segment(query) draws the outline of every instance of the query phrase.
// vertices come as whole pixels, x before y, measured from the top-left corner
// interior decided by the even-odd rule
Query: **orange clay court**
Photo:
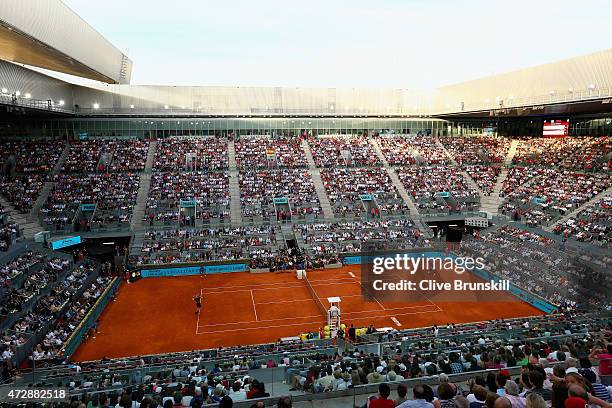
[[[130,284],[122,283],[115,301],[110,303],[100,318],[99,333],[82,344],[73,357],[77,362],[108,357],[118,357],[272,342],[282,337],[295,336],[303,332],[317,330],[326,324],[325,316],[314,300],[305,282],[297,279],[294,272],[252,274],[244,272],[180,277],[146,278]],[[543,312],[507,293],[497,297],[495,302],[432,302],[421,292],[421,301],[384,303],[364,301],[361,296],[360,265],[351,265],[336,269],[309,271],[308,277],[316,294],[327,309],[327,297],[341,296],[341,323],[361,327],[373,324],[376,328],[391,327],[400,329],[505,318],[539,315]],[[193,296],[201,292],[203,297],[201,314],[196,314]]]

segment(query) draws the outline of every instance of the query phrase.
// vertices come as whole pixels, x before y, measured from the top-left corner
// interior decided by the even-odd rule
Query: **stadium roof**
[[[233,86],[165,86],[129,85],[132,63],[126,56],[59,0],[2,0],[0,7],[0,103],[80,114],[109,115],[243,115],[266,116],[270,115],[383,116],[437,115],[487,111],[581,102],[604,103],[612,98],[612,49],[430,90],[359,88],[251,87]],[[7,63],[1,60],[25,64],[95,80],[91,83],[78,85],[55,79],[25,67]]]
[[[1,0],[0,5],[0,59],[42,68],[108,83],[129,83],[132,66],[131,60],[63,3],[59,0]]]

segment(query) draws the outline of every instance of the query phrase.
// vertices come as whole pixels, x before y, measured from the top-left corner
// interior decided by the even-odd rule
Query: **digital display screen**
[[[561,120],[545,120],[543,126],[543,136],[555,137],[560,136],[567,136],[569,131],[569,121]]]
[[[76,236],[74,237],[70,237],[55,241],[54,240],[51,244],[51,249],[56,250],[70,246],[76,245],[81,243],[81,238],[80,236]]]

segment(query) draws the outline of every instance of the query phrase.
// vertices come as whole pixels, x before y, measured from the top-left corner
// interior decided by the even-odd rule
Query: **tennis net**
[[[309,280],[305,274],[304,276],[304,280],[310,292],[313,299],[323,314],[326,319],[327,319],[328,310],[327,312],[327,310],[316,293]]]

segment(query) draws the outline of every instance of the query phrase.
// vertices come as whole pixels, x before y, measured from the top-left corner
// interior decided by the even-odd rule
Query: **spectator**
[[[526,402],[524,397],[519,396],[519,389],[518,385],[515,381],[511,380],[507,380],[504,387],[505,391],[505,396],[510,402],[513,408],[525,408]]]
[[[279,398],[278,402],[277,403],[277,408],[292,408],[292,400],[290,397],[286,396]]]
[[[487,396],[488,392],[486,388],[480,385],[475,385],[473,388],[473,392],[474,396],[473,401],[470,402],[470,408],[481,408],[484,406]]]
[[[389,398],[391,390],[387,383],[381,383],[378,388],[379,392],[378,396],[371,397],[368,399],[367,408],[395,408],[395,402]]]
[[[397,407],[404,403],[404,402],[408,401],[407,395],[408,389],[406,385],[402,383],[400,383],[397,388],[397,392],[398,396],[395,400],[395,406]]]
[[[535,393],[530,393],[526,398],[526,408],[547,408],[547,406],[546,402],[542,396],[542,395]]]
[[[589,358],[599,360],[599,375],[602,379],[602,383],[606,385],[612,385],[612,343],[608,343],[606,348],[595,348],[590,352]]]
[[[222,397],[220,401],[218,406],[220,407],[218,408],[232,408],[233,406],[233,401],[228,395]]]
[[[246,391],[242,388],[239,382],[234,382],[232,385],[232,391],[228,394],[232,401],[236,402],[243,401],[247,399],[247,395]]]

